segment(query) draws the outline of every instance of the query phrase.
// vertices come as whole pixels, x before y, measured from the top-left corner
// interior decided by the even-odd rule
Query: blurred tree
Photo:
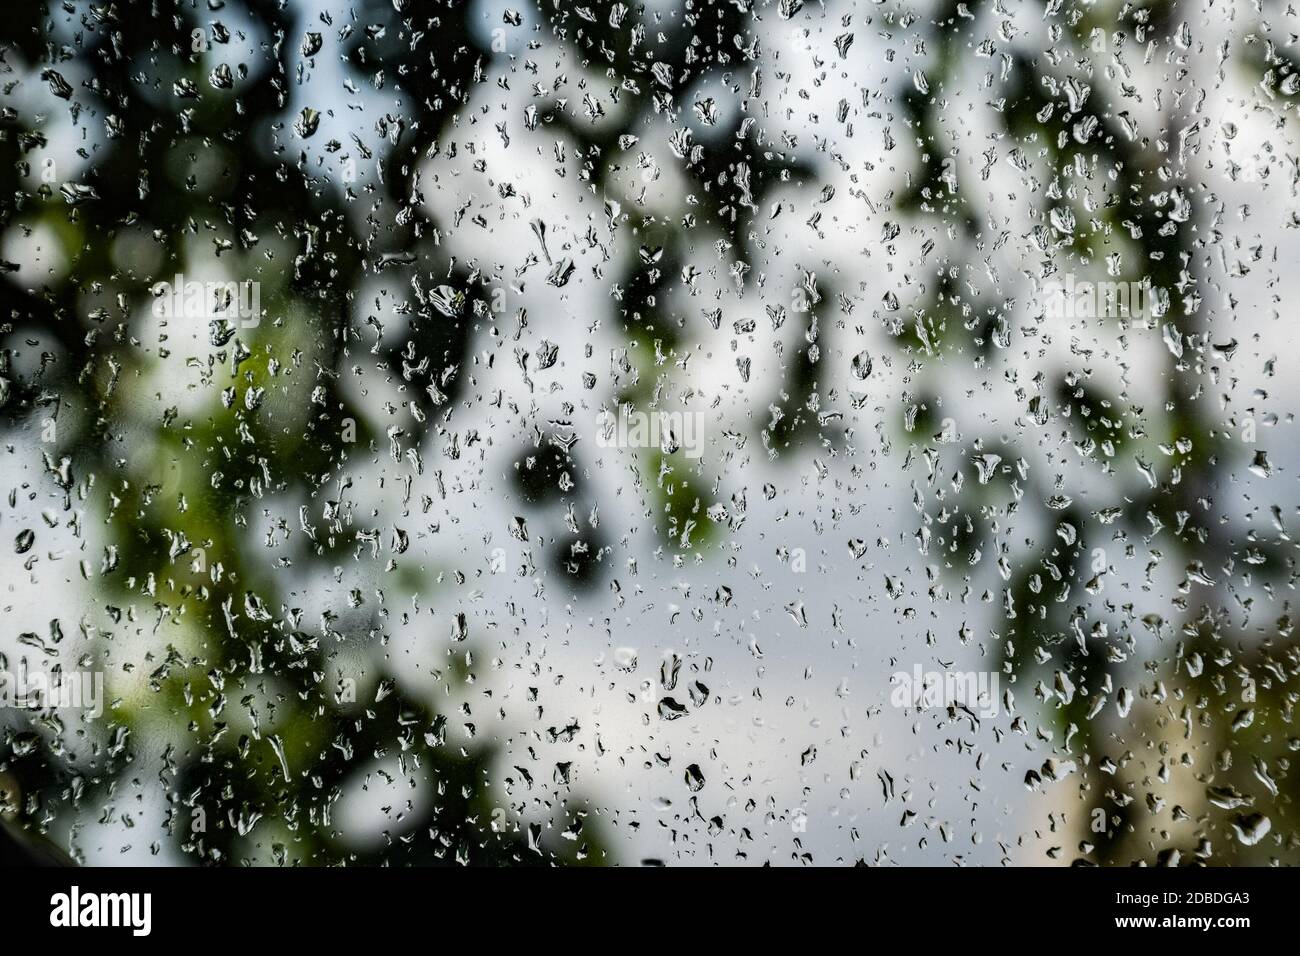
[[[1275,795],[1289,745],[1292,701],[1282,687],[1294,671],[1290,625],[1260,643],[1230,623],[1234,565],[1245,541],[1255,569],[1242,578],[1278,579],[1293,568],[1284,533],[1270,542],[1227,516],[1234,472],[1252,462],[1230,422],[1223,425],[1206,381],[1219,375],[1209,355],[1213,323],[1200,291],[1210,270],[1210,238],[1223,202],[1197,177],[1199,156],[1169,147],[1199,131],[1212,137],[1205,93],[1215,77],[1179,71],[1188,88],[1162,100],[1158,127],[1138,123],[1112,101],[1127,42],[1184,47],[1192,5],[1169,2],[1144,7],[1043,5],[1054,56],[1005,55],[998,106],[1025,192],[1036,201],[1043,256],[1023,269],[1038,294],[1026,310],[1013,301],[969,299],[942,277],[915,310],[914,330],[899,329],[898,346],[935,370],[906,401],[907,436],[928,489],[970,461],[986,473],[953,498],[929,498],[917,536],[924,554],[932,541],[976,565],[981,553],[994,553],[1003,569],[1001,640],[1022,718],[1047,715],[1050,757],[1026,772],[1025,786],[1046,793],[1053,843],[1074,833],[1078,852],[1063,857],[1081,864],[1295,862],[1295,830],[1258,842],[1269,825],[1248,809],[1260,784]],[[1159,404],[1143,407],[1126,391],[1108,392],[1092,349],[1073,347],[1071,365],[1056,371],[1044,360],[1032,382],[1011,379],[1024,406],[1019,434],[981,434],[955,410],[958,396],[944,385],[944,364],[1009,348],[1016,335],[1065,336],[1079,327],[1042,311],[1053,281],[1066,274],[1139,284],[1146,290],[1146,315],[1119,314],[1119,365],[1124,383],[1158,384]],[[911,213],[962,226],[976,254],[988,248],[993,210],[978,210],[967,178],[973,167],[945,132],[944,93],[961,73],[960,24],[976,4],[947,3],[935,17],[936,47],[926,93],[912,88],[905,96],[910,122],[927,154],[903,201]],[[1137,555],[1138,541],[1148,547],[1146,609],[1106,588]],[[1165,340],[1163,368],[1135,368],[1127,357],[1128,338],[1151,328]],[[1086,466],[1074,475],[1062,464],[1050,483],[1034,444],[1070,446]],[[1015,514],[1028,508],[1050,532],[1016,547],[1009,534]],[[1164,563],[1187,568],[1175,595],[1154,584],[1152,573]],[[1138,490],[1118,475],[1135,464],[1146,480]],[[1030,156],[1045,158],[1047,181],[1037,180]],[[1206,555],[1227,559],[1218,573],[1207,567]],[[955,276],[960,252],[939,271]],[[1011,729],[1029,735],[1030,724],[1016,719]]]
[[[504,826],[487,776],[493,752],[448,744],[448,715],[404,689],[384,655],[389,608],[354,589],[306,625],[294,581],[342,584],[341,564],[367,559],[411,583],[406,529],[370,527],[352,474],[380,456],[421,475],[421,436],[369,420],[347,383],[375,363],[420,420],[445,424],[464,386],[474,327],[510,280],[464,260],[428,211],[420,164],[453,151],[448,143],[494,55],[506,81],[529,66],[486,46],[466,3],[366,0],[347,25],[274,0],[200,6],[178,0],[121,0],[116,5],[21,3],[0,28],[8,97],[38,78],[72,123],[78,158],[52,156],[51,117],[12,106],[0,116],[0,232],[6,241],[53,244],[65,265],[36,280],[18,263],[0,263],[0,416],[17,441],[42,449],[42,483],[59,488],[60,524],[83,541],[75,574],[42,565],[45,589],[94,580],[104,613],[76,622],[86,649],[77,666],[109,669],[118,696],[105,720],[68,728],[58,714],[0,716],[1,809],[23,830],[76,840],[76,820],[126,818],[143,799],[142,765],[164,785],[172,841],[196,862],[603,862],[579,800],[545,797],[554,825]],[[1081,862],[1295,862],[1289,753],[1297,652],[1288,611],[1261,625],[1231,579],[1294,586],[1292,547],[1280,507],[1233,520],[1222,505],[1240,469],[1268,470],[1215,408],[1216,330],[1202,298],[1223,206],[1178,145],[1209,126],[1195,77],[1144,121],[1109,100],[1126,51],[1154,42],[1188,51],[1182,4],[1039,4],[1051,48],[1039,57],[1008,41],[996,59],[963,30],[995,4],[942,0],[926,14],[925,71],[902,76],[893,101],[920,157],[884,206],[883,255],[904,227],[927,236],[913,302],[886,295],[874,315],[907,365],[906,389],[888,409],[914,478],[917,552],[974,588],[980,572],[1002,576],[987,653],[1015,680],[1018,708],[1009,725],[1051,753],[1024,776],[1079,847],[1054,857]],[[712,300],[684,315],[672,303],[696,293],[694,262],[713,249],[738,297],[754,292],[774,329],[794,317],[801,335],[750,434],[772,460],[843,447],[844,435],[819,413],[838,287],[814,262],[799,262],[793,288],[764,289],[754,269],[771,237],[772,196],[819,172],[791,142],[765,138],[756,6],[740,1],[645,11],[660,32],[651,58],[628,12],[547,2],[536,5],[549,33],[582,70],[615,83],[607,101],[553,102],[534,115],[576,159],[581,188],[600,198],[610,235],[587,234],[609,264],[610,307],[627,345],[615,358],[615,402],[654,409],[685,377],[702,332],[740,321]],[[968,278],[989,265],[1011,219],[975,190],[995,160],[962,144],[946,99],[973,70],[995,62],[985,80],[998,140],[1034,218],[1022,275],[1035,294],[1069,271],[1141,284],[1155,304],[1150,327],[1120,315],[1119,387],[1084,343],[1059,367],[998,370],[1021,411],[1016,429],[983,429],[953,367],[993,368],[1000,353],[1064,335],[1036,303]],[[721,473],[749,460],[726,450],[712,466],[650,448],[636,462],[637,507],[675,554],[701,554],[746,518],[744,494],[720,502]],[[152,316],[158,278],[219,267],[259,286],[263,321],[202,320],[216,355],[184,364],[194,379],[174,388],[183,315]],[[401,776],[435,794],[372,850],[345,847],[330,816],[361,763],[394,755]],[[528,507],[593,511],[586,455],[557,429],[520,447],[513,480]],[[375,141],[329,139],[336,102],[310,102],[323,32],[339,37],[348,94],[390,93],[402,108],[374,117]],[[613,574],[597,523],[574,524],[550,543],[550,566],[576,589]],[[1293,106],[1296,65],[1274,44],[1239,70]],[[692,210],[645,198],[660,174],[645,130],[669,142]],[[1156,332],[1167,343],[1159,370],[1132,367],[1127,336]],[[729,83],[740,108],[719,115],[707,97],[682,107],[703,78]],[[467,686],[477,665],[461,651],[436,676],[443,686]],[[1147,589],[1116,597],[1117,564],[1142,561]],[[405,326],[386,330],[379,300],[400,285],[414,296],[392,308]],[[303,500],[298,529],[275,523],[269,501]],[[690,108],[712,129],[707,147],[677,120]],[[294,533],[277,562],[251,545]],[[66,625],[24,643],[58,651]],[[913,23],[917,13],[883,10],[880,28]],[[1158,403],[1138,401],[1128,384],[1154,385]],[[102,554],[90,554],[89,524],[102,525]],[[778,17],[794,21],[802,4],[781,2]],[[1078,468],[1048,467],[1059,448]],[[1173,593],[1156,579],[1178,565]],[[644,187],[624,209],[629,178]]]
[[[486,52],[469,39],[464,5],[417,17],[411,3],[363,2],[348,50],[358,77],[378,63],[405,86],[406,115],[381,119],[392,149],[326,144],[338,167],[330,170],[307,159],[321,113],[306,105],[291,126],[284,121],[295,83],[294,50],[311,62],[329,17],[314,26],[298,6],[264,0],[210,6],[210,18],[181,0],[127,0],[109,5],[25,2],[0,28],[5,68],[20,86],[39,75],[64,105],[83,148],[51,167],[39,116],[9,108],[0,142],[0,228],[6,238],[51,230],[68,266],[38,282],[0,281],[0,414],[13,435],[38,448],[63,495],[62,523],[82,538],[81,570],[105,600],[102,619],[78,622],[87,639],[79,666],[107,669],[112,703],[104,720],[69,728],[49,711],[30,719],[6,711],[0,771],[16,791],[14,823],[27,831],[61,833],[77,853],[76,820],[87,814],[128,821],[142,795],[141,767],[159,775],[168,805],[166,829],[181,852],[203,863],[532,863],[600,860],[604,856],[580,809],[553,805],[553,822],[569,831],[562,841],[540,823],[521,825],[490,794],[491,751],[448,744],[446,715],[412,696],[377,662],[388,611],[338,606],[311,631],[253,544],[260,503],[292,493],[315,505],[300,511],[303,536],[291,562],[298,574],[323,577],[349,557],[381,558],[382,530],[358,527],[349,497],[350,469],[377,450],[376,431],[340,384],[360,354],[359,286],[377,270],[404,274],[419,292],[421,276],[468,277],[437,243],[437,229],[411,201],[414,164],[465,101]],[[440,314],[427,296],[408,315],[408,329],[375,348],[427,414],[454,396],[469,337],[464,314]],[[382,846],[349,849],[331,820],[332,808],[366,763],[392,753],[410,791],[431,791]],[[214,263],[260,288],[260,317],[208,300],[202,318],[157,312],[158,280],[208,270]],[[200,320],[217,353],[206,365],[191,358],[185,399],[169,404],[179,366],[168,339]],[[358,214],[357,169],[378,164],[384,198]],[[85,510],[98,514],[106,541],[100,560],[88,553]],[[470,657],[458,648],[441,680],[454,683],[470,676]],[[406,549],[406,533],[393,527],[386,551],[389,571]],[[122,689],[141,666],[147,669],[147,696]],[[419,464],[389,429],[393,458]],[[51,568],[41,588],[75,587]],[[435,358],[413,370],[406,359],[416,354]],[[40,444],[46,421],[54,439]]]

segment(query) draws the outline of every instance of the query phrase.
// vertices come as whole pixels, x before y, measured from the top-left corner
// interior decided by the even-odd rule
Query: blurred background
[[[15,689],[33,672],[103,700],[5,697],[0,708],[0,817],[11,841],[85,864],[208,865],[852,865],[1262,865],[1294,862],[1295,544],[1295,331],[1285,318],[1297,245],[1297,15],[1287,3],[883,2],[442,3],[432,0],[22,0],[0,24],[0,621],[0,669]],[[922,701],[896,690],[910,674],[978,675],[992,699]],[[609,435],[602,424],[618,409],[698,424],[695,434]],[[1132,290],[1129,301],[1052,302],[1066,280]]]

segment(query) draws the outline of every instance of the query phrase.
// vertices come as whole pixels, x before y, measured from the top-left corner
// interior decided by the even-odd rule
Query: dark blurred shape
[[[4,822],[0,822],[0,867],[59,867],[75,865],[72,859],[52,844],[42,838],[21,832]]]

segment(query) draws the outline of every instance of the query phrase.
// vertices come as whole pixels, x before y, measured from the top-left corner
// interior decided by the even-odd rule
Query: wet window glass
[[[412,0],[24,0],[6,5],[0,31],[0,817],[5,853],[93,865],[1072,865],[1295,863],[1296,541],[1298,514],[1295,346],[1300,16],[1288,3],[708,0],[597,3]]]

